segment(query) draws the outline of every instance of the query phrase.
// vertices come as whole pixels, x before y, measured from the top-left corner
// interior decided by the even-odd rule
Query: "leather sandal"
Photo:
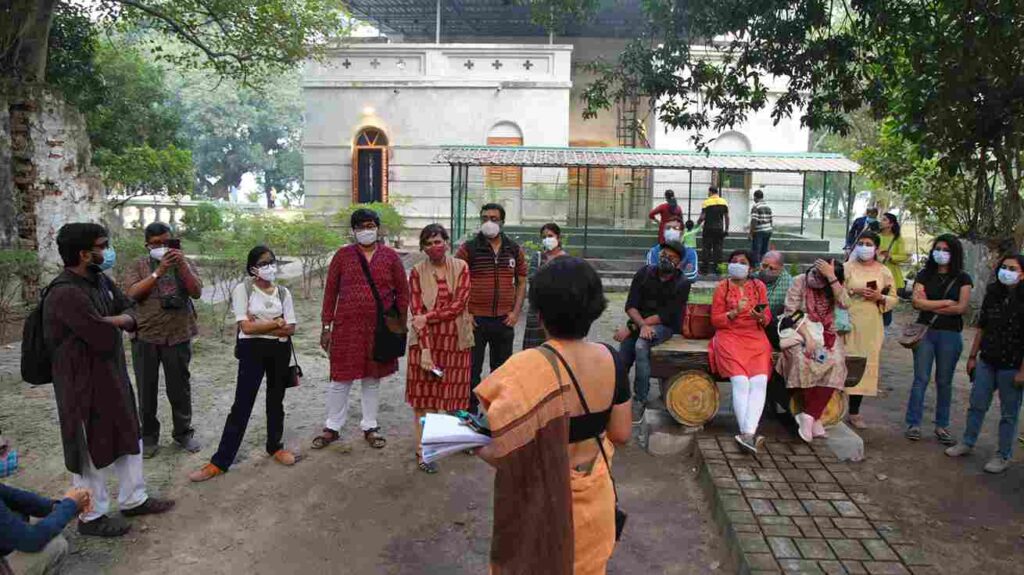
[[[369,429],[364,431],[364,438],[371,447],[375,449],[383,449],[386,445],[386,440],[380,433],[380,427]]]
[[[153,497],[149,497],[143,504],[130,509],[123,509],[121,512],[122,516],[131,517],[154,514],[160,514],[169,511],[175,506],[175,501],[168,499],[161,499]]]
[[[311,448],[319,450],[324,448],[340,439],[340,433],[329,428],[325,427],[320,435],[319,435],[312,440]]]

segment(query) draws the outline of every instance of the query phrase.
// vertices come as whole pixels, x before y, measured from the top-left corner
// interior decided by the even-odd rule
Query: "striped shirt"
[[[479,234],[476,237],[463,243],[457,251],[456,257],[469,263],[471,287],[468,307],[471,315],[481,317],[497,317],[509,314],[515,306],[517,286],[526,281],[528,268],[523,250],[507,236],[501,235],[502,243],[496,254],[488,241]]]
[[[771,232],[773,228],[773,219],[771,207],[764,201],[756,201],[751,209],[750,216],[750,221],[751,231],[756,232]]]

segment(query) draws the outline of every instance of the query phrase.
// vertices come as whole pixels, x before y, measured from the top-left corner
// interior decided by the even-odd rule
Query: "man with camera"
[[[182,253],[180,240],[172,238],[172,231],[166,223],[154,222],[145,227],[144,236],[148,253],[130,264],[126,276],[127,295],[137,302],[137,329],[132,340],[132,355],[138,393],[143,442],[143,456],[149,458],[155,455],[159,446],[160,424],[157,418],[157,401],[159,386],[159,368],[163,365],[166,392],[171,406],[173,425],[172,437],[179,446],[191,453],[198,452],[202,447],[195,438],[191,422],[191,391],[189,365],[191,358],[191,341],[198,333],[195,309],[191,300],[201,297],[202,283],[195,267]]]

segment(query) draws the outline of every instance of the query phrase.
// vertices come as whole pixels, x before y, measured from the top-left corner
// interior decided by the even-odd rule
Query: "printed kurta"
[[[709,363],[713,371],[722,377],[768,375],[772,368],[772,348],[763,328],[750,313],[754,306],[760,304],[767,305],[767,291],[763,281],[750,279],[742,287],[734,285],[730,280],[724,280],[719,283],[713,295],[711,319],[716,331],[709,345]],[[739,312],[735,319],[729,320],[727,313],[739,306]],[[766,320],[770,322],[772,313],[766,308]],[[738,305],[741,300],[745,300],[742,306]]]
[[[437,296],[433,308],[428,310],[423,301],[419,271],[415,268],[410,272],[409,282],[411,294],[411,315],[427,315],[427,327],[418,333],[418,342],[409,346],[407,370],[406,402],[415,409],[452,411],[469,408],[469,397],[472,348],[459,349],[459,334],[456,320],[463,313],[469,300],[470,286],[468,266],[458,277],[458,284],[453,294],[445,278],[437,277]],[[433,364],[443,370],[443,377],[439,379],[419,366],[424,349],[429,349]]]
[[[843,391],[847,374],[846,359],[846,351],[844,347],[842,337],[837,336],[832,349],[828,350],[827,358],[824,364],[806,356],[803,345],[796,345],[786,350],[780,355],[777,365],[777,370],[785,379],[788,388],[827,387]],[[796,277],[787,293],[785,307],[786,314],[790,315],[799,309],[807,313],[806,274]],[[849,305],[849,299],[844,289],[841,297],[835,304],[845,310]],[[824,289],[831,289],[830,285]]]
[[[330,377],[332,381],[341,382],[370,377],[379,378],[395,373],[398,367],[397,360],[381,363],[372,360],[372,351],[378,315],[376,304],[358,258],[364,257],[359,246],[352,244],[339,249],[331,261],[326,281],[322,312],[322,323],[332,327],[330,350]],[[397,304],[398,310],[407,310],[409,303],[409,289],[402,263],[397,253],[387,246],[379,245],[368,263],[372,277],[382,300],[384,310],[388,310]]]
[[[134,317],[133,303],[108,277],[93,271],[85,278],[66,270],[56,278],[54,287],[49,291],[43,305],[43,322],[45,339],[52,352],[53,384],[60,422],[66,467],[70,472],[81,474],[88,454],[97,470],[106,467],[122,456],[139,453],[141,434],[134,393],[128,375],[124,352],[122,331],[103,318],[128,313]]]
[[[844,285],[850,298],[849,311],[853,330],[844,336],[846,351],[849,355],[863,356],[867,358],[865,370],[860,382],[856,387],[846,388],[846,394],[876,396],[878,388],[878,378],[879,356],[884,339],[883,312],[892,310],[898,303],[892,275],[886,267],[875,262],[866,265],[852,257],[844,266],[846,279]],[[854,294],[854,290],[864,289],[870,281],[875,281],[879,291],[889,286],[890,292],[883,303],[867,301],[862,297]]]

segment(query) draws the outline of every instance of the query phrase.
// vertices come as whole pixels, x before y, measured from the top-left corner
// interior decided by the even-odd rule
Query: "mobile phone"
[[[761,313],[762,312],[767,308],[767,304],[759,304],[755,305],[754,309],[757,313]]]
[[[867,282],[866,287],[869,289],[873,290],[877,290],[878,289],[878,285],[877,281],[873,280]]]
[[[166,244],[167,248],[171,249],[180,250],[181,248],[181,239],[169,239]]]

